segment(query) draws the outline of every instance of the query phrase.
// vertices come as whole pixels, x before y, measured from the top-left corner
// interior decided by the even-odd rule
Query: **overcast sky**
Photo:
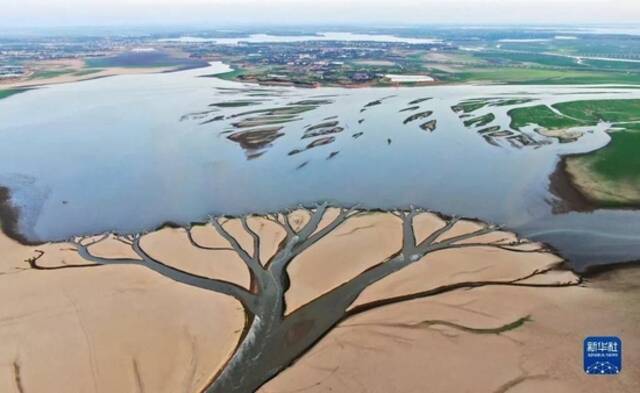
[[[327,23],[338,24],[361,23],[411,24],[430,23],[516,24],[603,23],[640,23],[640,0],[0,0],[2,25],[18,27],[45,26],[101,25],[126,24],[130,25],[163,24],[167,25],[194,24],[217,26],[236,24],[318,24]]]

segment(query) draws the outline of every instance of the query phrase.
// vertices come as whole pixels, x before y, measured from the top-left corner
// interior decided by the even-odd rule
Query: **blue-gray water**
[[[444,213],[481,218],[517,230],[521,235],[552,243],[579,268],[592,264],[640,259],[640,214],[636,211],[603,210],[592,213],[552,214],[558,199],[548,191],[550,178],[560,154],[586,152],[604,146],[609,140],[605,125],[594,127],[576,143],[561,144],[527,131],[538,144],[517,148],[501,139],[493,146],[472,129],[466,127],[451,107],[468,98],[535,98],[529,105],[579,99],[640,97],[640,90],[605,87],[496,86],[439,86],[415,88],[325,89],[263,88],[197,76],[226,70],[221,63],[207,68],[167,74],[122,76],[41,88],[0,100],[0,185],[8,186],[21,213],[20,231],[31,240],[60,240],[74,235],[111,231],[134,232],[151,229],[167,221],[185,223],[201,220],[208,215],[271,211],[320,200],[378,208],[402,207],[413,204]],[[263,148],[249,151],[220,133],[232,129],[231,123],[253,115],[229,116],[259,108],[277,108],[306,99],[333,101],[299,115],[300,119],[287,124],[279,137]],[[314,138],[301,140],[305,127],[335,117],[344,131],[335,135],[335,142],[289,156],[289,151],[307,146]],[[409,114],[428,110],[434,112],[430,118],[438,121],[434,133],[418,128],[423,120],[402,124]],[[473,114],[495,113],[494,124],[508,130],[508,106],[484,108]],[[264,101],[247,107],[217,108],[209,104],[247,99]],[[416,111],[401,112],[413,100],[429,97]],[[381,104],[365,108],[365,104],[384,98]],[[222,115],[225,120],[202,123]],[[262,152],[260,157],[250,160],[246,157]]]

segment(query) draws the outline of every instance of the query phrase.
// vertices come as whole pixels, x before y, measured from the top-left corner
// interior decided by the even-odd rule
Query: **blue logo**
[[[619,337],[609,336],[597,337],[599,336],[594,336],[585,338],[583,351],[584,357],[584,372],[591,375],[615,375],[621,372],[622,368],[622,342]]]

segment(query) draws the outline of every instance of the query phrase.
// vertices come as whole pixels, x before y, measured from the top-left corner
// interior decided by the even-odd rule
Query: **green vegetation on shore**
[[[72,73],[75,71],[71,69],[66,69],[64,70],[44,70],[35,72],[30,78],[31,79],[48,79],[57,77]]]
[[[584,157],[583,160],[597,173],[607,178],[614,180],[627,180],[636,182],[640,188],[640,126],[635,126],[637,127],[634,131],[620,132],[615,132],[611,134],[612,142],[605,148]]]
[[[89,68],[87,68],[73,73],[74,76],[85,76],[97,73],[103,71],[103,69],[95,68],[96,69]]]
[[[491,113],[485,115],[477,117],[464,121],[465,128],[466,127],[472,127],[470,126],[480,127],[484,126],[494,121],[495,119],[495,115]]]
[[[556,104],[552,106],[557,112],[544,105],[517,108],[508,112],[512,122],[512,128],[519,129],[529,124],[535,124],[548,129],[558,129],[574,127],[594,125],[601,121],[605,121],[611,123],[634,122],[640,121],[640,100],[592,100],[590,101],[575,101]]]
[[[601,120],[613,123],[622,122],[631,122],[640,121],[640,100],[596,100],[592,101],[580,101],[555,104],[555,108],[565,115],[574,118],[583,120],[589,122],[597,122]]]
[[[528,124],[535,124],[548,129],[559,129],[594,125],[601,121],[612,123],[614,129],[611,133],[611,142],[605,147],[593,153],[567,158],[567,168],[576,186],[590,199],[604,206],[624,206],[640,204],[640,100],[591,100],[560,103],[553,106],[560,114],[543,105],[515,109],[509,112],[513,128],[519,128]]]
[[[586,125],[582,122],[556,113],[546,105],[538,105],[536,106],[517,108],[508,112],[508,114],[511,118],[511,128],[519,130],[524,127],[530,124],[534,124],[549,129],[559,129],[575,127]]]
[[[202,77],[213,77],[225,80],[234,80],[241,76],[245,74],[245,71],[241,69],[237,69],[228,72],[216,74],[205,75]]]
[[[434,72],[433,75],[443,82],[461,83],[478,82],[485,82],[507,84],[547,84],[551,85],[572,84],[640,84],[640,73],[605,71],[587,71],[567,69],[552,69],[528,67],[492,67],[476,68],[464,68],[458,72]]]
[[[640,124],[633,127],[629,127],[624,131],[616,131],[611,134],[611,142],[604,148],[589,154],[566,158],[566,168],[577,188],[591,200],[605,207],[625,207],[630,206],[637,207],[640,203],[640,146]]]
[[[0,90],[0,99],[6,98],[16,94],[21,93],[27,90],[28,89],[7,89],[3,90]]]
[[[487,100],[477,99],[479,100],[470,100],[462,102],[456,105],[451,108],[456,112],[462,112],[466,114],[473,112],[484,107],[488,104]]]

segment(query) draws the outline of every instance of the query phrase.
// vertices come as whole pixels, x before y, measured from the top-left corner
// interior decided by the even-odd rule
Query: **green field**
[[[640,100],[594,100],[592,101],[580,101],[556,104],[554,107],[565,115],[592,123],[597,122],[601,120],[613,123],[622,122],[629,122],[640,121]]]
[[[13,95],[26,91],[28,89],[7,89],[5,90],[0,90],[0,99],[6,98]]]
[[[241,76],[245,74],[245,70],[240,69],[236,69],[228,72],[217,74],[205,75],[202,77],[213,77],[225,80],[234,80]]]
[[[601,121],[613,123],[616,129],[611,134],[612,141],[605,147],[593,153],[569,158],[572,168],[578,168],[579,176],[574,175],[576,184],[591,199],[605,206],[640,205],[640,100],[594,100],[590,101],[578,101],[555,104],[554,108],[566,116],[559,115],[546,106],[541,105],[516,109],[509,111],[512,121],[512,128],[519,128],[531,123],[550,129],[558,129],[594,125]]]
[[[545,105],[538,105],[530,107],[518,108],[509,111],[508,113],[511,118],[511,128],[518,130],[530,124],[534,124],[549,129],[561,129],[587,125],[583,122],[579,121],[563,116],[558,115]]]
[[[495,119],[495,115],[491,113],[485,115],[477,117],[464,121],[465,128],[466,127],[472,127],[470,126],[480,127],[484,126],[494,121]]]
[[[464,101],[451,108],[457,112],[470,113],[482,108],[488,105],[488,101],[479,99],[480,100],[472,100]]]
[[[38,71],[34,73],[31,77],[31,79],[47,79],[65,75],[74,72],[73,70],[52,70],[50,71]]]
[[[102,69],[92,69],[88,68],[90,69],[84,69],[76,72],[75,71],[73,75],[76,76],[85,76],[97,73],[103,71]]]
[[[462,83],[475,82],[485,82],[507,84],[547,84],[551,85],[566,84],[640,84],[640,73],[617,71],[585,71],[566,69],[547,69],[521,66],[517,67],[498,67],[479,67],[466,69],[456,72],[433,71],[432,74],[444,82]]]
[[[635,131],[615,132],[611,134],[612,141],[607,147],[596,152],[581,158],[593,171],[608,179],[616,181],[631,181],[636,183],[640,188],[640,126]]]

